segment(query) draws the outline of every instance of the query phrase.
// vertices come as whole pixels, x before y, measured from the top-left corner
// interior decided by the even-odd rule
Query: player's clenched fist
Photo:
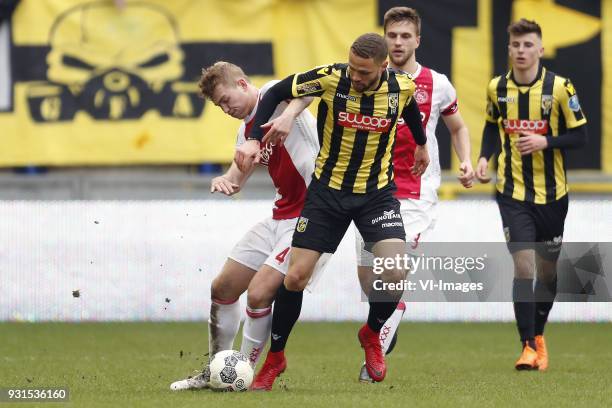
[[[481,157],[478,162],[476,172],[476,178],[482,183],[488,183],[491,179],[491,178],[488,174],[488,161],[485,157]]]
[[[260,142],[257,140],[248,140],[238,147],[236,149],[234,160],[239,169],[243,172],[246,172],[250,170],[254,163],[257,163],[259,159],[258,154],[260,150]]]
[[[471,188],[473,184],[473,180],[475,176],[475,173],[469,160],[461,163],[459,168],[460,172],[458,179],[462,185],[466,188]]]

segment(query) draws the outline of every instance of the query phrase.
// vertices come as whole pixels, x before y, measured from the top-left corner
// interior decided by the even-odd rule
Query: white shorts
[[[437,218],[437,202],[433,202],[411,199],[400,200],[401,206],[400,210],[406,234],[406,241],[411,249],[416,250],[419,242],[426,241],[426,237],[434,229]],[[356,244],[357,266],[373,266],[373,254],[365,250],[363,239],[356,228]]]
[[[265,264],[286,275],[288,269],[290,257],[290,252],[293,234],[298,218],[279,220],[275,220],[270,217],[253,226],[234,247],[228,257],[247,267],[256,271]],[[331,254],[323,254],[316,266],[312,277],[309,284],[311,286],[325,266]]]

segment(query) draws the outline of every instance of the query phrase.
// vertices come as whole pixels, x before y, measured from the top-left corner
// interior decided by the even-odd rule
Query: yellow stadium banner
[[[120,8],[111,0],[86,1],[74,0],[22,0],[14,13],[11,23],[11,105],[8,111],[0,111],[0,125],[3,141],[0,157],[0,166],[28,165],[88,165],[109,164],[226,162],[232,159],[238,121],[226,116],[209,102],[205,103],[197,94],[197,82],[202,68],[220,60],[228,60],[241,65],[257,86],[276,77],[323,63],[345,60],[352,40],[362,32],[377,28],[373,3],[346,8],[347,2],[331,4],[322,1],[300,2],[265,0],[234,1],[192,0],[154,0],[128,1]],[[350,21],[371,22],[350,28],[335,24],[350,17]]]
[[[198,97],[197,83],[202,68],[222,59],[239,64],[257,85],[317,66],[347,60],[349,46],[357,36],[368,31],[382,33],[382,16],[391,6],[414,6],[422,15],[422,39],[416,55],[419,62],[449,76],[457,90],[460,110],[471,132],[473,160],[477,158],[484,119],[486,85],[491,78],[508,70],[506,26],[519,17],[535,18],[543,27],[545,52],[543,63],[554,72],[572,79],[589,122],[589,144],[579,151],[568,152],[568,168],[612,170],[612,39],[612,1],[578,0],[561,4],[552,0],[516,0],[507,2],[488,0],[301,0],[126,0],[122,8],[113,0],[21,0],[11,20],[10,107],[0,111],[0,132],[3,142],[0,152],[0,166],[39,165],[93,165],[163,163],[230,162],[239,122]],[[457,168],[448,133],[442,125],[437,132],[442,168]]]

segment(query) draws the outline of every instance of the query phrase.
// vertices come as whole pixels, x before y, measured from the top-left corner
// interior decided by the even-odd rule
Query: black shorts
[[[497,192],[496,198],[502,219],[506,241],[510,252],[512,253],[522,249],[535,249],[539,255],[548,260],[555,261],[559,256],[563,238],[564,224],[568,209],[568,194],[556,201],[546,204],[536,204],[517,200]]]
[[[405,231],[400,212],[400,203],[394,196],[396,188],[394,183],[374,192],[362,194],[336,190],[321,183],[313,177],[308,189],[304,206],[294,232],[292,246],[302,248],[314,250],[323,253],[334,253],[342,239],[352,220],[367,244],[372,244],[385,239],[397,238],[405,241]]]

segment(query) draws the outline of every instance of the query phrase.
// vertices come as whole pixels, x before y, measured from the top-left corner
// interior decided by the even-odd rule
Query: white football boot
[[[210,371],[208,363],[202,371],[198,372],[195,376],[190,376],[182,380],[175,381],[170,385],[170,389],[174,391],[189,390],[196,390],[205,389],[209,387],[210,377]]]

